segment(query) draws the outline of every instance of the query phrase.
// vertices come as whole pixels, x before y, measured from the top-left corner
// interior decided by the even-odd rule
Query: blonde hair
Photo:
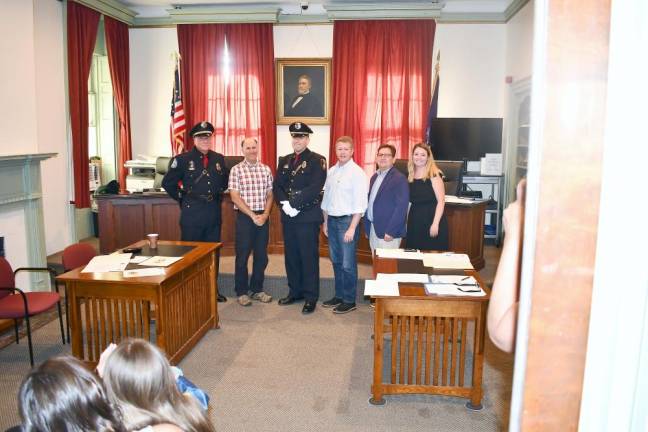
[[[125,426],[130,430],[138,430],[148,426],[166,423],[175,424],[184,431],[193,432],[214,432],[215,429],[196,401],[181,394],[177,387],[175,377],[167,359],[159,349],[143,339],[129,339],[120,343],[107,359],[103,379],[108,394],[112,401],[121,408]]]
[[[335,141],[335,145],[336,147],[338,142],[339,143],[341,142],[349,144],[351,149],[353,150],[354,148],[354,143],[352,137],[348,136],[341,136]]]
[[[420,148],[426,151],[428,157],[424,175],[422,178],[424,180],[434,177],[439,176],[443,177],[443,173],[438,167],[435,161],[431,151],[429,147],[422,143],[418,143],[413,146],[410,157],[408,161],[408,182],[414,182],[414,173],[415,169],[413,161],[413,154],[416,149]]]

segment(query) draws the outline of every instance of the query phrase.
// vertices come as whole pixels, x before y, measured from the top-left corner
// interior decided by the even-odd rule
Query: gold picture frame
[[[331,59],[297,58],[289,59],[276,59],[276,86],[277,124],[289,124],[296,121],[302,121],[309,125],[330,124],[331,84]]]

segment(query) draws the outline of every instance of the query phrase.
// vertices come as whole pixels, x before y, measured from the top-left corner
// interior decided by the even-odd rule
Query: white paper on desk
[[[472,285],[478,285],[477,280],[473,276],[453,275],[429,275],[429,281],[433,284],[449,284]]]
[[[407,283],[426,283],[430,281],[428,274],[410,273],[378,273],[376,279],[378,281],[393,281]]]
[[[440,269],[474,269],[469,259],[468,255],[464,254],[446,253],[425,253],[423,259],[423,265],[426,267],[430,267]]]
[[[425,286],[426,293],[430,294],[448,296],[471,296],[480,297],[486,294],[481,287],[462,287],[452,284],[442,284],[426,283]],[[471,292],[461,291],[460,288],[467,290],[475,290],[479,289],[479,292]]]
[[[165,269],[158,267],[149,267],[151,268],[146,268],[131,270],[127,270],[123,271],[123,277],[128,278],[135,277],[158,276],[165,274]]]
[[[424,254],[419,251],[413,252],[406,251],[402,249],[396,249],[376,248],[376,256],[383,258],[408,259],[414,259],[419,260],[423,259]]]
[[[478,203],[484,201],[480,199],[476,200],[472,199],[459,197],[452,195],[446,195],[445,198],[445,202],[447,203],[468,204],[473,204]]]
[[[130,263],[137,264],[138,264],[150,258],[149,256],[135,256],[130,259]]]
[[[95,273],[112,272],[123,271],[128,264],[132,253],[120,253],[118,254],[102,255],[93,257],[91,260],[82,271],[82,273]]]
[[[398,296],[400,295],[398,286],[398,282],[394,280],[365,280],[365,285],[364,296]]]
[[[174,257],[158,256],[154,256],[144,261],[137,264],[143,266],[158,267],[166,267],[182,259],[182,257]]]

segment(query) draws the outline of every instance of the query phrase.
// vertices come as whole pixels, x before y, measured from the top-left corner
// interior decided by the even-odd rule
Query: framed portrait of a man
[[[276,68],[277,94],[276,98],[277,108],[277,124],[289,124],[300,119],[308,124],[330,124],[331,76],[331,59],[292,59],[276,59]]]

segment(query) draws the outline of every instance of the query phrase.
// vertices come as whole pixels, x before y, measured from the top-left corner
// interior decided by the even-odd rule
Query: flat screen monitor
[[[435,160],[478,160],[487,153],[502,153],[502,118],[437,118],[432,121],[431,136],[431,145]]]

